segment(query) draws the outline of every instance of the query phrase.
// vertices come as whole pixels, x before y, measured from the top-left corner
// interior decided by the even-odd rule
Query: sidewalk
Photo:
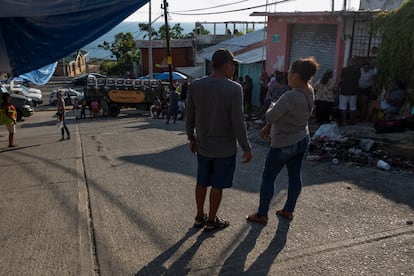
[[[92,262],[91,245],[89,238],[89,224],[87,204],[87,194],[83,176],[83,166],[81,156],[80,139],[75,125],[71,126],[72,140],[68,141],[58,142],[59,135],[52,118],[53,112],[39,112],[25,122],[19,123],[16,130],[15,143],[21,146],[11,149],[7,148],[7,133],[4,126],[0,126],[0,188],[1,192],[0,207],[0,260],[0,275],[91,275],[93,266]]]

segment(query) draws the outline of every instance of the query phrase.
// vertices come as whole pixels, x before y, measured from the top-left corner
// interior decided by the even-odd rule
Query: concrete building
[[[270,74],[275,70],[288,71],[289,65],[295,60],[303,57],[314,56],[320,65],[320,69],[315,76],[315,80],[319,79],[326,70],[330,69],[334,71],[334,77],[337,81],[342,68],[347,65],[349,59],[353,58],[360,62],[367,60],[375,64],[376,55],[381,39],[371,31],[370,26],[373,16],[380,11],[337,11],[335,12],[286,12],[274,13],[258,12],[251,14],[255,16],[267,16],[268,20],[266,45],[267,49],[266,62],[266,71]]]
[[[83,50],[80,50],[58,61],[58,64],[56,68],[54,76],[59,76],[74,77],[78,76],[87,72],[87,60],[88,52],[87,52]]]
[[[225,48],[230,50],[240,62],[237,69],[237,75],[244,78],[248,74],[252,79],[253,83],[252,100],[251,104],[259,108],[260,84],[259,76],[260,77],[264,68],[266,59],[266,29],[261,29],[241,36],[237,36],[210,47],[205,48],[197,54],[205,61],[204,70],[205,75],[212,73],[212,65],[211,61],[213,53],[220,48]]]

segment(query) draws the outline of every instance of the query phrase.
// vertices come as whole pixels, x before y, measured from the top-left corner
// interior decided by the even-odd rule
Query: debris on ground
[[[392,155],[385,151],[383,142],[372,139],[350,137],[346,137],[340,134],[338,127],[334,124],[326,124],[320,126],[311,139],[306,159],[307,160],[322,162],[331,162],[334,166],[343,163],[348,163],[375,168],[382,170],[390,170],[395,171],[402,170],[414,172],[414,160],[401,156]],[[263,141],[260,137],[260,130],[262,126],[251,122],[248,126],[249,132],[249,137],[252,142],[269,146],[270,140]]]

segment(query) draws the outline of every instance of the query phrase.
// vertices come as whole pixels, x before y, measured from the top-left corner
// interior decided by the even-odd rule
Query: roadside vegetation
[[[377,65],[379,70],[378,73],[379,81],[384,87],[393,79],[397,78],[406,80],[409,88],[414,90],[414,34],[413,30],[414,22],[414,1],[410,0],[405,0],[401,6],[401,7],[395,10],[379,13],[377,17],[374,20],[373,26],[375,31],[379,32],[382,36],[382,43],[378,50]]]

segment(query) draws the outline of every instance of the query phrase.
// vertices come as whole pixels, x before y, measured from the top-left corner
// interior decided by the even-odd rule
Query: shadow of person
[[[251,227],[248,233],[245,238],[237,247],[233,252],[226,260],[223,265],[218,275],[242,275],[244,272],[244,266],[248,255],[255,246],[258,237],[263,230],[263,226],[248,222],[245,227],[249,227],[250,223]]]
[[[270,269],[274,261],[280,252],[282,251],[286,244],[288,231],[290,226],[290,221],[283,219],[279,219],[279,222],[277,230],[273,239],[269,245],[258,257],[250,267],[246,270],[245,275],[268,275]]]
[[[137,272],[134,276],[153,275],[186,275],[188,272],[186,266],[191,260],[199,248],[203,241],[212,236],[202,232],[201,232],[194,244],[187,250],[168,268],[163,265],[176,254],[180,247],[191,237],[200,231],[200,229],[190,228],[187,232],[184,237],[179,240],[179,241],[157,257],[147,265]]]
[[[210,238],[214,237],[214,233],[205,232],[201,232],[194,244],[181,255],[170,267],[165,273],[164,275],[188,275],[190,272],[190,268],[186,268],[186,265],[191,261],[203,242],[207,239]]]

